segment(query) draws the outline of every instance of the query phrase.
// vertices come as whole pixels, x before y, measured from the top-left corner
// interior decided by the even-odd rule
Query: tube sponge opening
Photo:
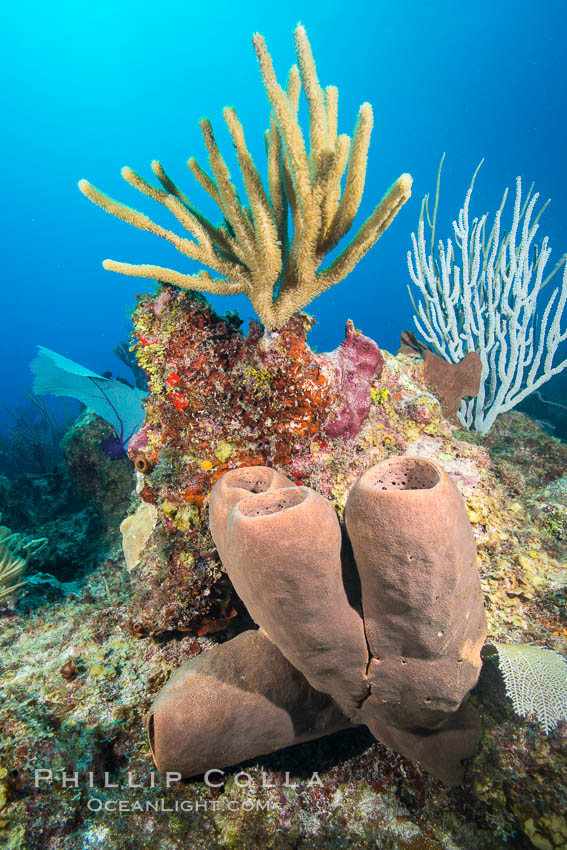
[[[248,491],[253,494],[263,493],[268,490],[274,479],[274,471],[268,467],[257,466],[259,467],[244,468],[233,471],[230,481],[230,486],[234,488],[240,488]]]
[[[238,505],[238,509],[245,517],[258,517],[272,515],[297,506],[304,502],[308,495],[308,491],[303,488],[287,488],[270,492],[263,495],[257,495],[248,499],[242,500]]]
[[[380,464],[376,469],[376,476],[370,485],[380,490],[421,490],[432,489],[439,484],[441,477],[435,465],[429,461],[416,458],[399,458]]]

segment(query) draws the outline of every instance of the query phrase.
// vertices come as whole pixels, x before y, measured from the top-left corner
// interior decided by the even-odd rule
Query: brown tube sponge
[[[226,532],[224,565],[235,588],[251,615],[291,663],[301,671],[313,687],[330,694],[346,714],[351,714],[369,693],[366,675],[368,653],[361,616],[349,603],[342,579],[341,558],[341,533],[335,510],[330,502],[308,487],[294,487],[256,494],[238,502],[229,513]]]
[[[273,468],[262,466],[236,468],[226,473],[217,481],[210,494],[209,515],[210,530],[221,559],[224,565],[226,555],[225,550],[225,540],[228,515],[231,509],[238,501],[253,494],[267,492],[277,489],[296,486],[293,482]]]
[[[386,746],[410,760],[419,762],[421,768],[435,776],[448,785],[460,785],[464,778],[464,768],[462,761],[471,757],[475,754],[481,735],[481,724],[477,710],[466,701],[457,711],[450,715],[443,727],[438,730],[401,730],[372,719],[366,724],[374,736]]]
[[[155,700],[147,717],[147,730],[154,762],[160,772],[177,771],[184,777],[194,776],[212,768],[221,768],[298,743],[326,735],[349,726],[349,722],[327,695],[315,691],[261,631],[249,631],[184,663],[172,676]]]
[[[363,712],[368,718],[400,728],[424,727],[432,729],[442,725],[451,713],[456,711],[478,679],[481,666],[480,652],[486,633],[482,595],[476,563],[476,545],[462,498],[444,469],[432,460],[400,456],[370,468],[357,482],[349,495],[345,512],[346,522],[361,580],[363,616],[371,658],[368,671],[372,693],[364,705]]]

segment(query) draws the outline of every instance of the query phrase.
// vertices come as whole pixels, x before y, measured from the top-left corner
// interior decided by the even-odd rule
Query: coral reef
[[[500,231],[504,201],[489,232],[486,215],[469,222],[470,188],[454,230],[463,261],[458,268],[452,243],[434,245],[439,184],[432,218],[424,201],[409,271],[423,299],[415,307],[427,341],[462,367],[432,379],[433,354],[408,331],[395,358],[347,322],[345,340],[334,353],[314,353],[306,340],[314,320],[300,310],[346,276],[378,240],[411,194],[411,176],[402,174],[348,243],[347,238],[362,201],[373,116],[369,103],[361,106],[352,139],[338,133],[338,91],[320,86],[305,29],[295,30],[298,65],[281,88],[263,37],[253,39],[271,111],[266,139],[267,183],[264,187],[234,108],[224,110],[246,196],[242,201],[207,119],[201,121],[211,175],[191,157],[188,168],[221,212],[218,226],[198,211],[157,161],[152,164],[158,187],[125,167],[124,180],[172,214],[188,235],[178,235],[81,181],[80,190],[105,211],[143,231],[158,235],[203,269],[193,274],[156,266],[104,261],[107,269],[160,282],[156,294],[140,297],[135,316],[135,345],[119,351],[125,363],[136,353],[138,387],[148,385],[144,425],[136,434],[144,394],[43,350],[41,370],[52,386],[96,386],[104,411],[113,392],[133,414],[105,422],[90,412],[78,419],[59,450],[39,459],[39,475],[0,476],[0,507],[10,527],[50,537],[36,561],[50,572],[29,578],[35,593],[52,594],[51,604],[37,604],[31,594],[0,611],[0,843],[11,850],[254,848],[290,849],[501,850],[505,844],[527,850],[567,850],[567,733],[563,695],[567,631],[567,447],[511,408],[567,365],[553,360],[566,334],[560,327],[567,300],[567,274],[538,317],[538,294],[562,263],[543,279],[550,246],[535,244],[537,194],[523,197],[518,177],[512,228]],[[551,715],[532,693],[518,701],[514,683],[526,659],[510,671],[487,653],[478,679],[484,627],[493,646],[530,645],[529,658],[552,652],[553,672],[540,662],[539,681],[555,683]],[[246,294],[261,321],[243,335],[237,315],[217,316],[199,293]],[[16,537],[1,529],[0,560],[9,599],[26,564],[12,549]],[[475,346],[482,362],[481,392],[470,400],[469,370]],[[193,774],[213,764],[212,776],[159,777],[151,766]],[[307,99],[308,141],[298,119],[301,90]],[[431,227],[432,255],[426,258],[425,219]],[[443,505],[425,502],[438,485]],[[459,412],[464,431],[451,419],[464,392]],[[456,791],[434,777],[464,782]]]
[[[154,640],[136,638],[129,629],[133,600],[129,574],[122,561],[104,561],[86,578],[82,598],[67,597],[28,615],[18,612],[3,618],[0,633],[3,707],[0,742],[0,834],[3,846],[25,850],[69,850],[79,846],[100,847],[165,846],[173,850],[267,846],[282,850],[338,847],[447,850],[564,847],[567,828],[567,733],[564,721],[546,737],[536,724],[515,716],[495,660],[487,659],[471,699],[480,712],[483,729],[480,750],[467,769],[464,786],[451,790],[372,738],[364,728],[339,732],[215,774],[213,788],[199,778],[167,787],[164,780],[150,777],[151,757],[145,738],[144,716],[173,669],[204,652],[214,652],[240,621],[233,617],[226,633],[216,636],[176,633]],[[545,532],[538,506],[558,494],[567,464],[567,447],[543,432],[539,425],[517,413],[500,416],[487,438],[455,429],[426,394],[422,361],[382,352],[385,362],[379,383],[370,389],[373,403],[356,439],[336,441],[313,436],[305,480],[342,508],[351,485],[369,466],[392,455],[432,457],[447,468],[465,500],[476,538],[490,641],[504,643],[531,642],[567,654],[565,543]],[[34,787],[34,769],[52,770],[53,778]],[[63,786],[63,772],[79,774],[79,787]],[[161,464],[156,462],[147,480],[150,485]],[[120,799],[126,800],[126,810],[117,810]]]
[[[146,405],[146,423],[130,442],[129,453],[140,475],[140,498],[158,508],[155,528],[140,563],[133,573],[132,628],[135,634],[156,634],[173,630],[211,631],[224,628],[238,610],[238,601],[227,582],[207,527],[208,492],[225,471],[242,466],[263,465],[279,467],[295,484],[311,486],[342,510],[349,487],[371,463],[401,452],[421,435],[440,435],[451,430],[425,380],[423,362],[401,354],[397,359],[382,354],[375,343],[347,323],[345,342],[331,354],[313,354],[305,338],[314,320],[302,313],[278,332],[263,336],[255,322],[245,338],[235,316],[218,317],[203,298],[165,285],[153,296],[141,296],[134,318],[139,362],[148,376],[150,395]]]
[[[345,278],[385,231],[411,194],[411,176],[405,173],[399,177],[355,235],[324,270],[320,264],[350,230],[362,198],[373,117],[371,104],[361,105],[352,141],[346,134],[338,135],[338,90],[333,86],[321,89],[305,28],[299,24],[294,32],[299,67],[291,68],[286,91],[279,85],[262,35],[254,35],[254,44],[272,113],[266,138],[268,181],[266,189],[245,143],[244,132],[235,110],[227,107],[222,111],[234,144],[249,205],[242,204],[207,118],[200,121],[213,178],[192,158],[187,162],[196,180],[220,208],[224,223],[218,228],[191,204],[157,161],[151,166],[162,188],[154,187],[129,168],[122,169],[122,177],[136,189],[166,207],[195,240],[185,239],[151,221],[147,216],[110,198],[82,179],[79,190],[104,210],[138,228],[165,238],[186,256],[219,274],[215,279],[204,269],[195,274],[185,274],[155,265],[134,265],[106,260],[103,267],[116,272],[159,280],[185,289],[227,295],[245,293],[266,328],[282,328],[296,311],[304,309],[315,297]],[[299,99],[302,87],[306,96],[309,114],[309,151],[298,119]],[[340,185],[346,169],[344,188]]]
[[[99,446],[114,431],[110,425],[93,414],[84,414],[70,427],[58,448],[61,459],[50,471],[39,474],[21,470],[0,479],[0,507],[6,524],[25,537],[47,538],[47,542],[34,557],[32,569],[48,575],[60,582],[79,581],[99,564],[102,557],[111,554],[119,539],[118,532],[121,521],[129,510],[134,478],[131,462],[125,457],[113,462]],[[19,605],[35,604],[29,584]],[[39,602],[40,586],[34,588],[33,597]],[[51,593],[47,584],[42,586],[45,593]]]

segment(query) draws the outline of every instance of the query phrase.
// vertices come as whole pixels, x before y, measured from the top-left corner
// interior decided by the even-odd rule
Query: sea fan
[[[533,713],[547,735],[562,720],[567,720],[567,658],[552,650],[527,644],[493,644],[498,654],[499,664],[508,696],[512,700],[514,709],[519,716],[525,717]]]
[[[117,437],[105,441],[104,450],[115,459],[123,456],[129,440],[144,422],[145,415],[142,403],[148,394],[124,383],[106,378],[45,347],[38,346],[38,354],[29,366],[36,376],[34,383],[34,391],[39,394],[50,394],[75,398],[114,427]]]

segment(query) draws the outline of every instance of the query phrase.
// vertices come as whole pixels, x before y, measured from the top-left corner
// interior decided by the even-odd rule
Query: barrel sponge
[[[302,672],[312,686],[331,695],[349,716],[367,695],[366,673],[368,654],[362,617],[350,604],[342,579],[341,546],[342,540],[340,527],[333,504],[311,489],[303,486],[279,489],[251,495],[235,504],[228,514],[224,565],[235,588],[254,620],[276,644],[287,659]]]
[[[147,731],[154,762],[161,772],[177,772],[186,777],[197,775],[209,769],[220,768],[346,728],[350,725],[330,697],[311,688],[302,674],[292,666],[262,631],[246,631],[235,638],[185,662],[172,676],[154,701],[147,718]]]
[[[443,468],[432,460],[400,456],[379,464],[362,475],[349,494],[345,511],[346,523],[360,577],[366,636],[371,657],[368,672],[371,695],[364,707],[371,717],[399,728],[423,727],[436,728],[445,722],[449,714],[457,710],[478,679],[481,666],[480,652],[486,636],[484,608],[476,560],[475,540],[461,495]]]

